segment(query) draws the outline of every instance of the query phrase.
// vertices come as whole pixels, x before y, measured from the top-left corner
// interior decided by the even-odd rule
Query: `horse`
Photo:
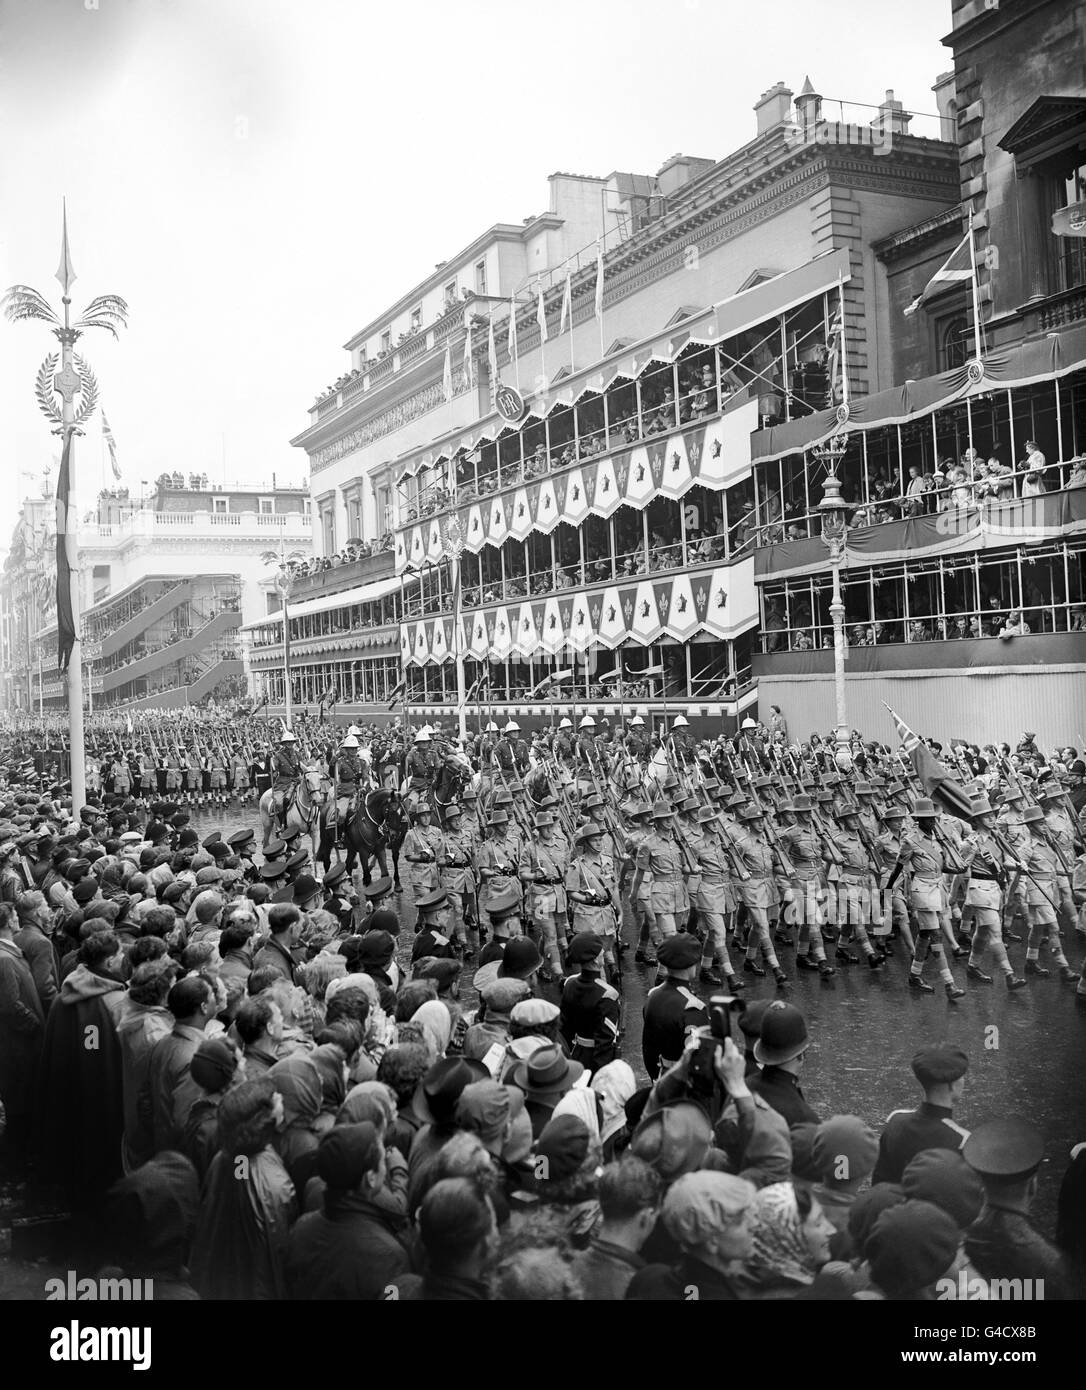
[[[470,760],[463,754],[453,752],[446,757],[435,779],[432,792],[432,798],[435,805],[439,824],[444,830],[446,810],[452,802],[459,802],[464,790],[472,781],[474,774]]]
[[[428,790],[411,786],[411,779],[404,779],[401,785],[401,794],[406,812],[413,817],[420,800],[425,796],[435,805],[439,825],[444,829],[444,808],[460,796],[465,786],[472,782],[474,774],[470,760],[462,753],[452,749],[445,756]]]
[[[357,858],[361,860],[364,885],[371,882],[371,861],[376,857],[382,878],[388,875],[385,848],[392,850],[395,885],[399,888],[398,856],[407,828],[399,792],[385,788],[370,791],[360,797],[353,815],[347,821],[344,828],[344,840],[347,847],[347,867],[350,872]]]
[[[305,764],[286,817],[286,829],[303,831],[310,837],[314,864],[318,861],[323,825],[322,811],[327,800],[328,783],[317,763]],[[263,834],[263,847],[265,851],[278,825],[278,817],[273,808],[274,792],[270,789],[260,797],[259,811]]]

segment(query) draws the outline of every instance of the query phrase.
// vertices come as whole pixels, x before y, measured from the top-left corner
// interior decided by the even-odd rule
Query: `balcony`
[[[351,588],[363,583],[391,576],[395,569],[395,555],[392,548],[309,575],[301,575],[296,578],[290,601],[295,602],[325,594],[330,594]]]
[[[191,599],[192,593],[192,582],[188,580],[168,588],[153,601],[101,640],[101,653],[103,658],[112,656],[137,637],[151,625]]]
[[[894,671],[961,673],[978,668],[1008,668],[1086,665],[1086,632],[1041,632],[1005,640],[994,638],[888,643],[872,647],[848,647],[845,670],[850,677],[862,673]],[[753,673],[756,680],[778,676],[829,676],[834,671],[834,651],[824,648],[820,650],[779,652],[753,655]]]
[[[309,518],[302,513],[215,512],[205,511],[183,512],[157,512],[147,508],[127,515],[123,521],[108,524],[90,523],[80,527],[80,548],[89,550],[116,549],[136,540],[179,539],[218,540],[227,536],[232,540],[249,540],[265,544],[277,542],[281,535],[285,541],[293,543],[311,541],[312,529]]]

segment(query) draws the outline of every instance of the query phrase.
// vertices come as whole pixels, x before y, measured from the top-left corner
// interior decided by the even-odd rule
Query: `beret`
[[[960,1048],[946,1044],[926,1046],[917,1051],[912,1060],[912,1069],[918,1080],[925,1085],[948,1084],[965,1075],[969,1066],[968,1055]]]
[[[943,1210],[927,1201],[908,1200],[902,1204],[883,1211],[876,1220],[863,1248],[874,1281],[885,1293],[898,1296],[914,1294],[927,1287],[948,1270],[958,1252],[960,1233],[955,1221]]]
[[[195,1082],[205,1091],[214,1092],[222,1091],[235,1073],[238,1065],[236,1051],[224,1039],[216,1037],[204,1040],[195,1051],[190,1063],[190,1074]]]
[[[961,1231],[971,1226],[980,1214],[984,1199],[984,1186],[979,1176],[957,1151],[935,1148],[920,1152],[906,1165],[899,1184],[908,1198],[926,1201],[939,1207],[952,1217]]]
[[[658,961],[668,969],[684,969],[698,964],[702,955],[702,946],[696,936],[688,933],[677,933],[663,941],[657,951]]]

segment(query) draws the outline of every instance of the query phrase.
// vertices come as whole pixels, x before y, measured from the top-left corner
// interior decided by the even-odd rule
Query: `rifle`
[[[731,839],[730,831],[720,811],[714,811],[714,818],[721,832],[721,843],[728,862],[732,877],[740,881],[748,881],[751,876]],[[704,785],[705,780],[700,768],[696,766],[696,776],[695,789],[703,798],[706,806],[712,809],[710,796]]]

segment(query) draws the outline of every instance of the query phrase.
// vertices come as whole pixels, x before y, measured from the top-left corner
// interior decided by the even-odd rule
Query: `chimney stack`
[[[783,82],[778,82],[761,96],[753,108],[757,118],[757,134],[762,135],[791,120],[792,99],[793,93]]]

